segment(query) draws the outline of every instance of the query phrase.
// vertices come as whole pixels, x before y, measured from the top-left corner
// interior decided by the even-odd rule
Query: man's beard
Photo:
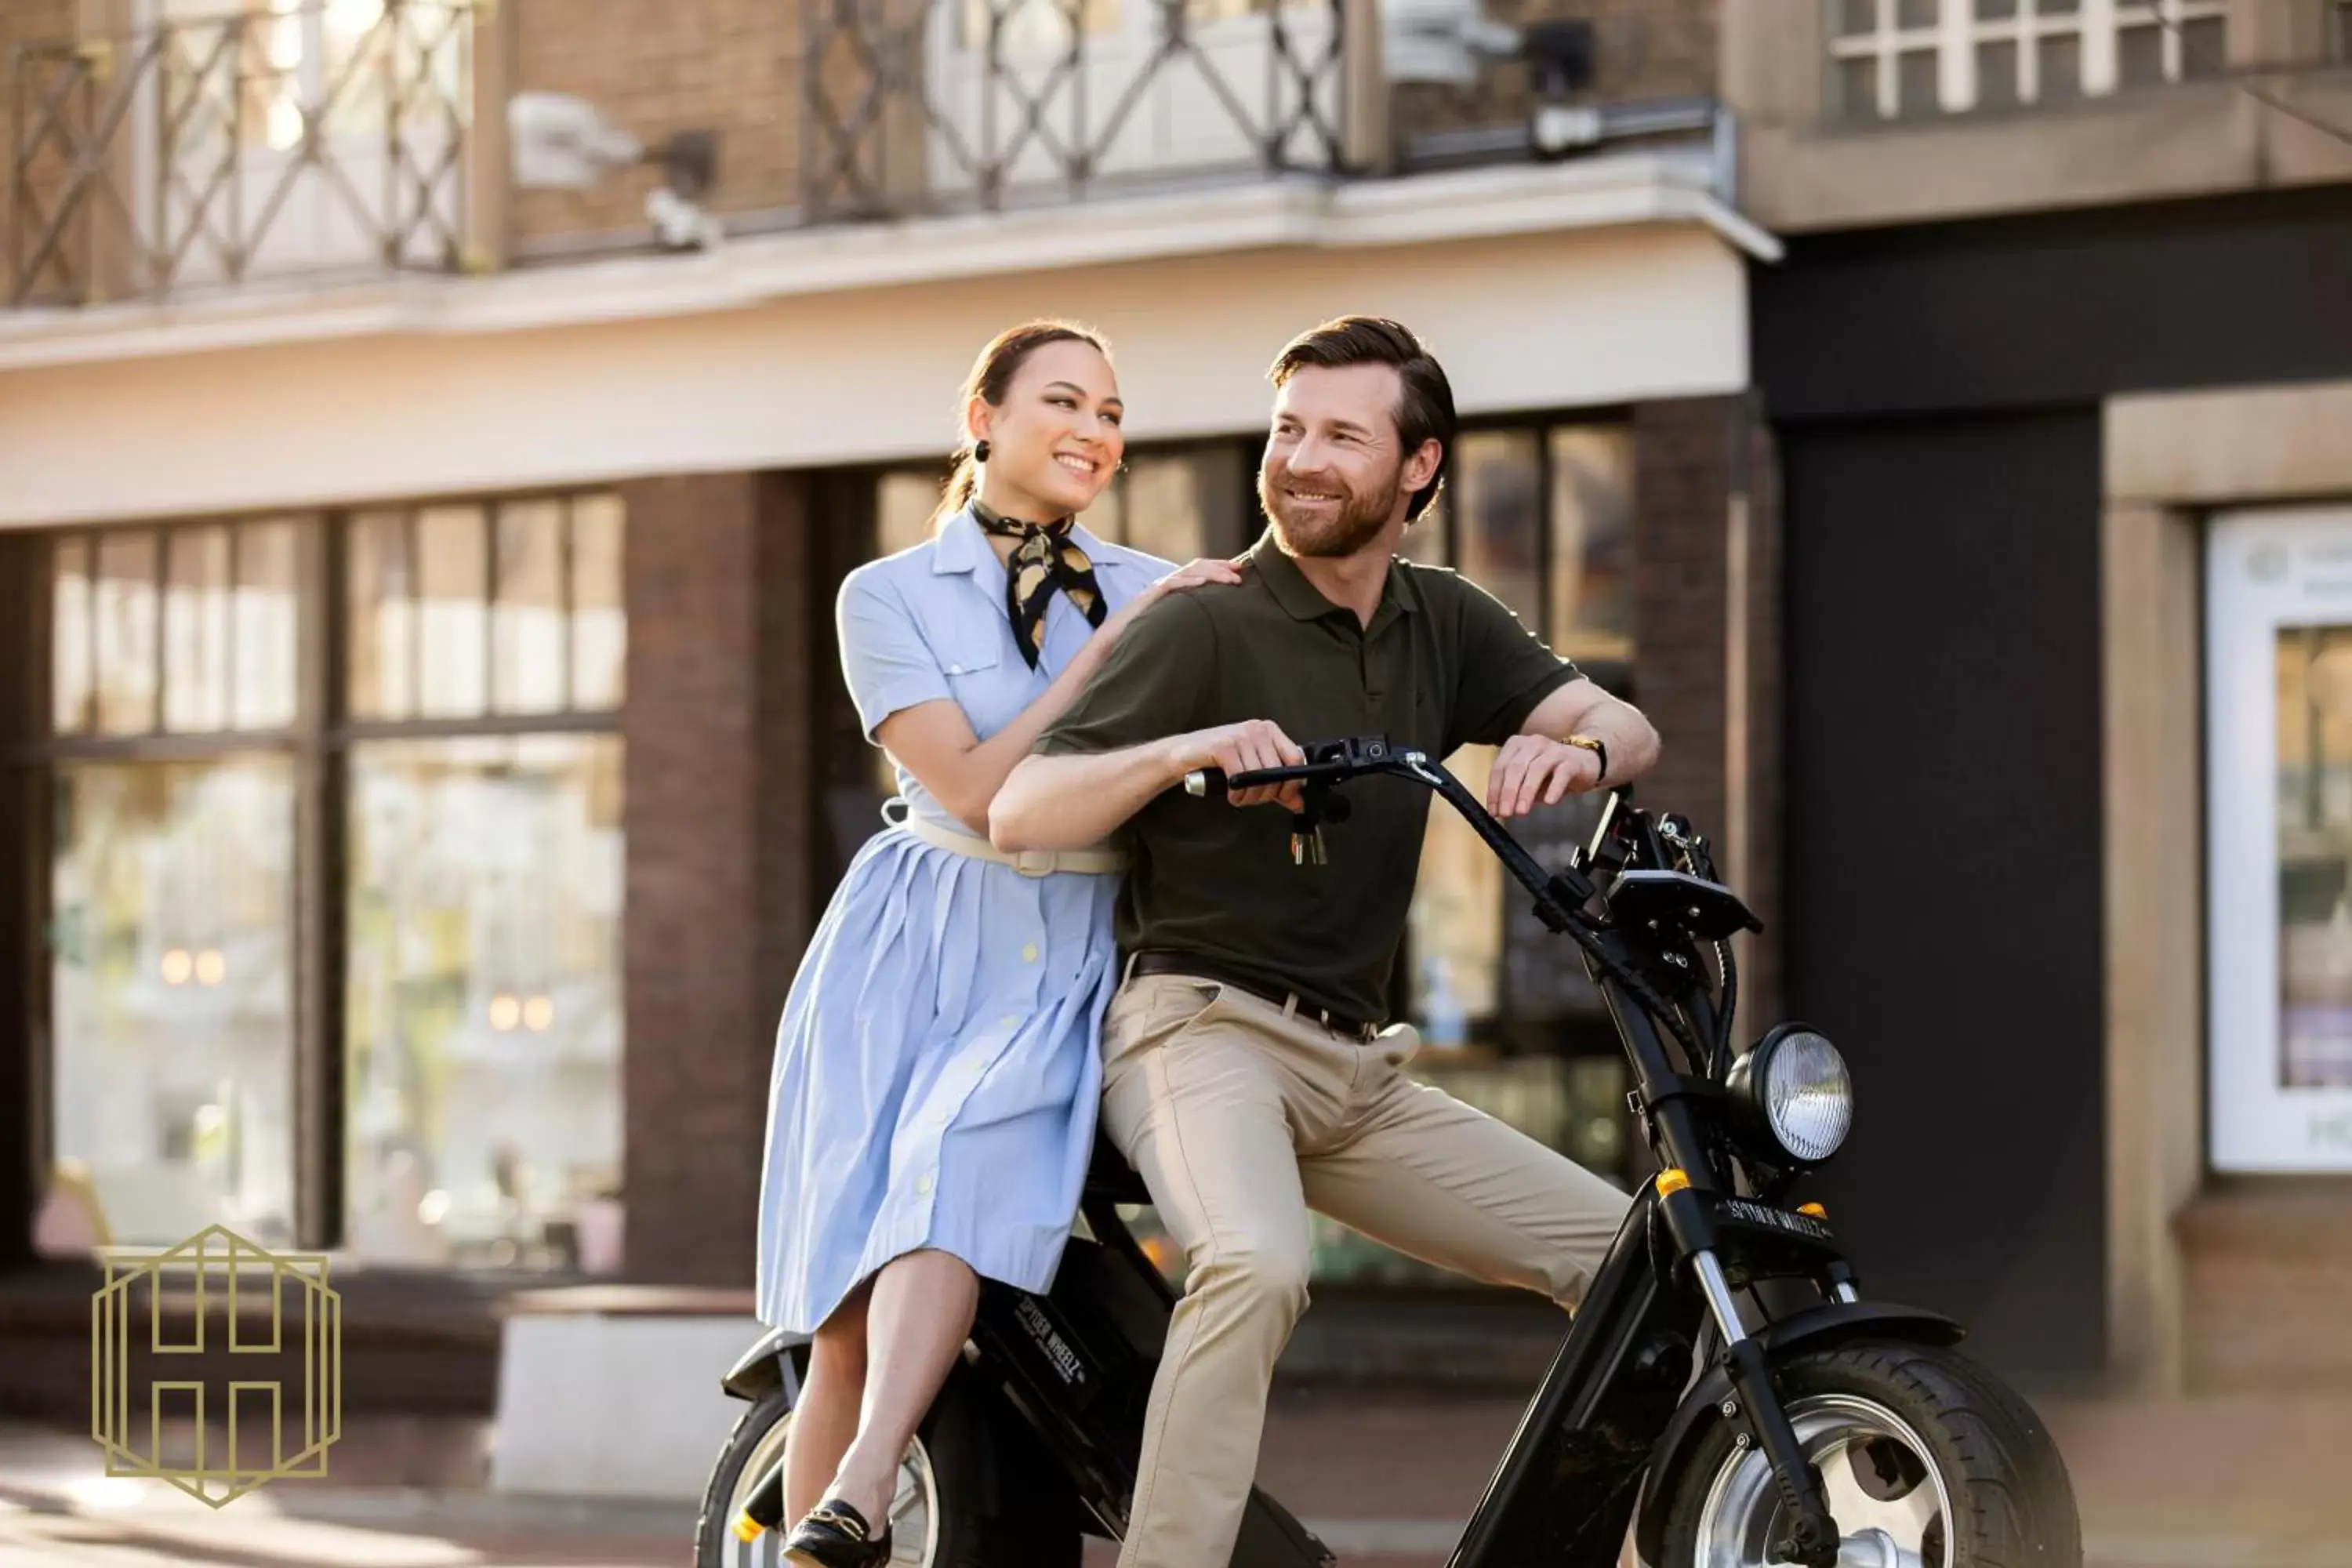
[[[1259,501],[1286,552],[1295,557],[1337,558],[1355,554],[1378,535],[1395,513],[1402,493],[1401,468],[1376,492],[1351,491],[1335,481],[1327,481],[1339,493],[1339,504],[1334,509],[1287,510],[1293,504],[1283,490],[1288,472],[1271,475],[1262,467],[1257,486]]]

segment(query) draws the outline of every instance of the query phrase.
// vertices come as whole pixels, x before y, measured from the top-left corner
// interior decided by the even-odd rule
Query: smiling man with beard
[[[1414,1031],[1386,1023],[1388,985],[1419,863],[1430,795],[1410,782],[1380,776],[1351,784],[1349,818],[1325,827],[1327,864],[1295,864],[1289,843],[1297,787],[1233,792],[1227,805],[1189,797],[1177,784],[1194,768],[1237,772],[1304,761],[1296,741],[1375,734],[1440,758],[1468,743],[1498,745],[1486,803],[1500,816],[1637,776],[1655,761],[1659,741],[1647,721],[1552,653],[1494,597],[1454,574],[1397,559],[1402,535],[1438,494],[1456,426],[1445,374],[1408,330],[1389,320],[1349,316],[1301,334],[1271,367],[1277,394],[1257,489],[1270,526],[1243,562],[1242,582],[1170,596],[1139,617],[1087,686],[1008,778],[990,809],[991,834],[1001,849],[1060,849],[1117,837],[1131,855],[1116,922],[1127,975],[1105,1019],[1103,1129],[1141,1174],[1190,1268],[1154,1384],[1120,1568],[1205,1568],[1228,1562],[1253,1480],[1272,1369],[1307,1298],[1310,1207],[1402,1251],[1485,1280],[1535,1289],[1572,1309],[1628,1207],[1624,1194],[1535,1140],[1408,1076]]]

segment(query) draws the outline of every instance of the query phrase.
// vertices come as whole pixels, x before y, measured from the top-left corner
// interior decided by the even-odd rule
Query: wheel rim
[[[1949,1492],[1927,1445],[1913,1427],[1883,1405],[1856,1395],[1812,1396],[1791,1405],[1788,1413],[1802,1452],[1822,1473],[1829,1506],[1843,1541],[1839,1563],[1865,1568],[1949,1568],[1951,1510]],[[1770,1548],[1789,1532],[1769,1461],[1755,1447],[1739,1449],[1726,1460],[1708,1492],[1696,1531],[1696,1568],[1767,1568],[1780,1562]]]
[[[936,1475],[920,1436],[911,1441],[900,1465],[888,1520],[893,1540],[892,1563],[926,1568],[937,1562],[940,1515]],[[793,1417],[788,1410],[756,1444],[736,1477],[722,1525],[725,1548],[721,1560],[730,1568],[778,1568],[783,1539],[793,1521],[747,1543],[737,1539],[730,1530],[760,1480],[782,1452]]]

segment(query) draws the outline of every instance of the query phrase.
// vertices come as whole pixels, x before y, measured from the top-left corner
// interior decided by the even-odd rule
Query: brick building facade
[[[436,82],[466,127],[446,189],[419,187],[396,223],[403,275],[301,266],[352,255],[327,205],[302,245],[256,230],[235,276],[174,273],[131,205],[86,191],[89,216],[10,236],[87,265],[16,274],[0,330],[0,588],[20,607],[0,665],[25,678],[5,710],[9,799],[56,804],[47,826],[1,846],[0,1084],[26,1114],[0,1135],[0,1324],[73,1339],[93,1213],[116,1240],[155,1239],[204,1206],[343,1258],[359,1402],[479,1402],[501,1296],[567,1279],[733,1288],[747,1283],[773,1026],[800,949],[881,795],[839,685],[831,610],[841,575],[919,525],[951,437],[951,392],[981,342],[1026,315],[1077,315],[1110,333],[1130,405],[1130,472],[1103,530],[1181,554],[1243,547],[1271,354],[1297,328],[1348,309],[1393,312],[1428,335],[1450,367],[1466,425],[1444,513],[1412,546],[1464,568],[1654,716],[1669,745],[1644,800],[1690,814],[1769,920],[1776,891],[1778,510],[1769,444],[1748,391],[1745,257],[1773,248],[1738,212],[1706,106],[1713,6],[1600,7],[1598,100],[1676,100],[1688,126],[1548,162],[1501,136],[1475,166],[1417,171],[1390,155],[1424,128],[1524,119],[1512,64],[1485,94],[1379,77],[1365,5],[1294,7],[1340,42],[1295,111],[1330,134],[1327,160],[1208,136],[1167,60],[1097,43],[1193,142],[1102,142],[1100,184],[1005,158],[994,211],[937,138],[992,81],[927,9],[617,3],[459,8],[467,68]],[[1429,1070],[1619,1176],[1638,1173],[1598,1011],[1530,970],[1527,938],[1474,864],[1433,839],[1399,1008],[1446,1037]],[[618,166],[572,189],[521,189],[511,97],[572,93],[649,149],[681,132],[716,132],[715,248],[673,255],[643,216],[660,167]],[[381,47],[434,72],[450,38],[335,32],[321,10],[226,143],[254,178],[290,169],[288,213],[352,150],[324,132],[303,163],[308,48],[346,64]],[[877,79],[826,67],[859,16],[931,50],[849,131],[810,94]],[[1264,78],[1262,16],[1203,0],[1202,58]],[[185,883],[284,877],[288,895],[224,934]],[[1334,1235],[1319,1300],[1422,1276]],[[273,977],[208,1035],[172,1022],[252,965]],[[223,1089],[176,1082],[141,1029],[201,1040]],[[142,101],[135,32],[76,91]],[[203,861],[197,813],[235,809],[240,862]],[[1779,963],[1768,936],[1748,966],[1749,1016],[1770,1011]],[[286,708],[247,721],[247,689],[282,679]],[[136,190],[140,161],[120,148],[93,166]],[[0,1400],[58,1397],[30,1366]]]

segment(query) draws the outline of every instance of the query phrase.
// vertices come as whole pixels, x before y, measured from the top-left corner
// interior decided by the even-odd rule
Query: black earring
[[[974,447],[972,456],[975,462],[984,464],[988,462],[991,452],[990,442],[984,438],[978,441]]]

